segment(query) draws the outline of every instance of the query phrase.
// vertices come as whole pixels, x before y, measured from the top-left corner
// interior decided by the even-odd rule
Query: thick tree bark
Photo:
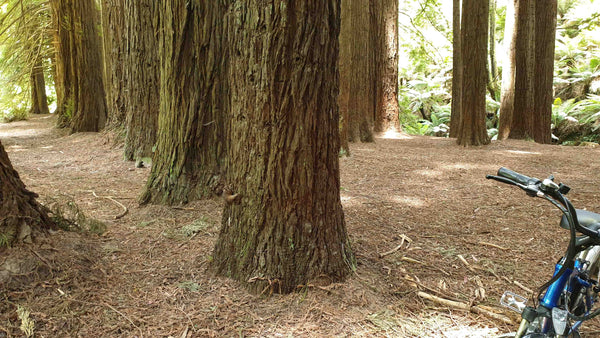
[[[461,99],[462,101],[462,71],[463,73],[462,56],[461,29],[461,0],[453,0],[453,48],[452,91],[451,113],[450,128],[450,137],[454,138],[458,136],[458,131],[460,127],[460,121],[462,110]]]
[[[376,102],[375,92],[374,63],[374,54],[375,42],[372,21],[372,7],[369,0],[351,0],[349,5],[350,9],[352,36],[349,77],[350,81],[348,107],[349,124],[348,133],[348,138],[350,142],[374,142],[373,130]]]
[[[504,39],[506,53],[503,61],[502,78],[501,104],[500,109],[500,116],[498,130],[498,140],[504,140],[508,138],[510,133],[512,123],[514,107],[515,83],[516,46],[516,31],[515,26],[516,22],[515,13],[517,2],[519,0],[508,0],[507,5]]]
[[[49,228],[54,227],[54,224],[48,215],[47,210],[36,201],[37,194],[26,189],[17,172],[13,167],[1,142],[0,143],[0,247],[0,251],[4,245],[12,245],[20,242],[31,243],[35,236],[36,232]]]
[[[261,292],[266,286],[275,292],[290,292],[310,281],[341,281],[351,272],[355,265],[346,231],[340,199],[338,117],[336,99],[338,94],[337,65],[340,22],[340,0],[311,0],[303,1],[275,0],[265,7],[260,0],[236,0],[228,42],[234,50],[230,77],[232,102],[229,135],[231,142],[228,149],[227,180],[234,201],[225,207],[221,232],[214,251],[214,267],[218,273],[237,279],[254,291]]]
[[[376,86],[376,109],[375,124],[374,128],[375,132],[385,132],[391,130],[396,131],[400,131],[399,119],[398,117],[399,109],[397,97],[398,93],[398,49],[399,45],[398,28],[398,0],[376,0],[376,40],[375,57],[376,73],[374,79]]]
[[[59,96],[58,101],[59,106],[57,110],[60,115],[59,121],[61,125],[70,127],[71,132],[98,131],[104,127],[106,120],[106,111],[105,94],[103,80],[103,64],[100,37],[97,27],[98,22],[96,4],[95,0],[51,0],[55,32],[55,48],[57,56],[57,84]]]
[[[127,42],[127,37],[125,33],[125,0],[102,0],[102,19],[104,46],[105,92],[106,90],[107,120],[107,127],[112,128],[122,128],[125,126],[127,101],[131,94],[126,92],[127,84],[124,67],[126,64],[126,57],[128,49]],[[138,1],[127,1],[128,4],[138,3]],[[132,20],[129,17],[128,22]]]
[[[226,104],[229,98],[223,77],[226,72],[227,53],[221,41],[224,36],[225,21],[224,17],[227,1],[181,0],[161,1],[159,10],[155,12],[161,26],[159,40],[159,56],[162,67],[160,78],[160,107],[157,139],[151,173],[141,200],[142,203],[165,203],[169,204],[182,203],[210,195],[220,188],[220,169],[224,154],[224,119],[228,110]],[[253,45],[246,48],[254,49]]]
[[[49,110],[46,92],[45,81],[43,69],[42,60],[38,58],[35,63],[30,77],[31,89],[31,105],[30,114],[49,114]]]
[[[158,50],[158,38],[157,34],[159,21],[157,14],[159,3],[153,0],[126,1],[125,10],[125,15],[128,19],[125,28],[128,44],[128,52],[125,58],[125,78],[128,98],[127,115],[127,133],[124,152],[126,159],[139,161],[143,158],[152,156],[152,150],[155,143],[158,124],[160,85],[160,64]]]
[[[463,0],[461,29],[463,70],[462,103],[463,110],[461,116],[458,134],[457,143],[464,146],[471,145],[481,145],[489,143],[485,121],[486,117],[486,94],[487,72],[486,68],[489,2],[478,0]]]
[[[515,74],[514,107],[511,128],[509,138],[520,139],[533,138],[534,122],[533,116],[534,106],[534,71],[535,65],[534,36],[534,24],[535,4],[534,0],[518,0],[515,9],[516,20],[515,33]]]
[[[536,79],[535,92],[534,133],[534,140],[539,143],[552,143],[552,137],[551,126],[553,95],[553,87],[554,65],[557,13],[557,0],[547,0],[536,2],[535,37],[535,75]]]

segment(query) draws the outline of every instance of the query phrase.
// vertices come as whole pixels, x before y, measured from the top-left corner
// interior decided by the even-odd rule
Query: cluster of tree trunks
[[[385,132],[389,130],[399,130],[397,97],[398,91],[398,0],[342,0],[342,18],[340,39],[340,95],[338,101],[341,113],[341,124],[342,148],[348,152],[347,142],[373,142],[373,132]]]
[[[36,58],[31,74],[30,78],[31,92],[31,103],[30,114],[49,114],[49,110],[48,101],[46,93],[45,82],[42,60],[41,58]]]
[[[253,290],[260,291],[269,284],[275,292],[289,292],[314,280],[341,281],[355,268],[341,205],[338,156],[340,147],[338,98],[339,88],[338,68],[341,9],[340,0],[276,0],[267,5],[258,0],[214,1],[192,0],[139,1],[103,0],[103,27],[106,62],[104,75],[95,0],[51,0],[55,32],[57,93],[61,120],[73,131],[98,131],[108,119],[112,125],[124,124],[127,131],[125,155],[129,159],[138,159],[153,153],[152,170],[141,202],[182,203],[218,192],[228,196],[223,215],[223,226],[214,252],[214,267],[217,272],[244,282]],[[382,1],[368,7],[386,24],[378,29],[373,16],[364,15],[370,34],[379,38],[374,45],[363,45],[370,54],[369,77],[378,74],[384,81],[369,81],[370,132],[375,120],[382,126],[394,126],[397,110],[394,74],[397,55],[397,29],[393,12],[398,2]],[[35,194],[26,190],[0,144],[0,178],[3,183],[0,205],[2,214],[15,215],[0,219],[0,233],[22,241],[28,239],[33,228],[52,225],[42,207],[35,202]],[[381,56],[367,50],[373,46],[385,51]],[[376,108],[384,112],[378,117],[372,113]]]
[[[507,63],[503,72],[503,93],[501,105],[499,131],[498,139],[514,138],[521,139],[530,138],[539,143],[551,143],[551,122],[553,91],[553,73],[557,7],[557,1],[553,0],[538,2],[531,0],[515,0],[509,2],[508,7],[510,11],[514,11],[514,28],[507,27],[507,34],[505,39],[511,41],[508,50]]]
[[[511,0],[508,5],[505,38],[508,55],[504,65],[498,139],[515,138],[531,138],[540,143],[551,143],[551,126],[554,49],[556,26],[557,0],[539,2],[531,0]],[[486,131],[485,91],[481,92],[480,77],[495,77],[495,60],[490,56],[490,69],[486,65],[486,45],[482,43],[482,32],[489,30],[488,21],[479,16],[492,17],[489,6],[495,7],[495,1],[479,1],[476,5],[470,1],[462,1],[462,15],[458,13],[460,0],[454,0],[453,30],[454,34],[453,99],[450,137],[458,137],[458,143],[464,145],[477,145],[489,143]],[[491,94],[495,99],[496,89],[488,85]]]

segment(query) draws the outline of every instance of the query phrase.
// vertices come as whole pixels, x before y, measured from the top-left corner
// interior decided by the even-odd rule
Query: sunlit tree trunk
[[[349,125],[348,132],[348,138],[350,142],[374,142],[373,130],[376,102],[375,94],[374,63],[374,52],[375,44],[372,21],[372,7],[369,0],[351,0],[349,5],[351,32],[352,39],[351,43],[349,79],[348,120]]]
[[[13,167],[1,142],[0,143],[0,249],[0,253],[5,245],[11,245],[22,242],[27,243],[31,243],[37,232],[55,226],[47,213],[47,210],[36,201],[37,194],[26,189],[17,172]]]
[[[31,73],[30,79],[31,89],[31,105],[30,114],[49,114],[49,110],[47,98],[43,66],[42,61],[39,57],[35,63]]]
[[[488,90],[492,99],[497,100],[498,89],[496,84],[498,80],[498,75],[496,59],[496,36],[495,32],[496,28],[496,0],[490,0],[489,21],[489,39],[488,43],[489,59],[489,71]]]
[[[463,72],[462,101],[462,111],[457,141],[460,146],[489,144],[485,121],[486,117],[486,94],[487,72],[486,68],[489,7],[489,1],[473,0],[463,0],[461,25]]]
[[[463,70],[462,59],[461,28],[461,0],[453,0],[453,53],[452,86],[451,118],[450,125],[450,137],[457,137],[460,126],[460,120],[462,109],[461,101],[462,99],[462,74]]]
[[[211,195],[219,188],[221,163],[224,159],[224,127],[225,115],[229,113],[226,104],[230,97],[226,92],[227,81],[223,77],[226,73],[228,56],[221,42],[224,37],[224,14],[227,1],[181,0],[166,0],[159,3],[159,10],[155,11],[156,21],[160,23],[159,36],[159,62],[162,67],[160,78],[160,105],[157,138],[151,171],[141,203],[163,203],[170,204],[181,203]],[[255,81],[263,81],[260,77],[251,74],[253,70],[248,71]],[[235,50],[239,54],[245,51]],[[252,45],[247,49],[255,49]],[[230,81],[237,82],[238,78]]]
[[[376,107],[375,124],[374,128],[375,132],[385,132],[389,130],[394,130],[398,131],[400,128],[398,116],[399,110],[397,97],[398,93],[398,49],[399,45],[398,28],[398,0],[376,0],[376,14],[375,18],[376,26],[376,36],[375,61],[376,71],[374,80],[376,84]]]
[[[513,116],[514,106],[515,84],[516,45],[515,12],[516,0],[509,0],[507,4],[504,39],[504,45],[506,53],[503,60],[502,77],[502,83],[500,115],[498,130],[498,140],[503,140],[507,139],[510,133]]]
[[[131,94],[126,92],[127,84],[124,67],[126,61],[127,45],[127,41],[125,31],[125,0],[102,0],[102,16],[104,47],[105,81],[107,110],[108,118],[107,125],[112,128],[116,127],[123,128],[125,125],[127,101]],[[128,3],[139,3],[137,1],[128,1]]]
[[[534,140],[539,143],[552,143],[551,125],[553,96],[553,85],[555,46],[556,34],[557,10],[557,0],[547,0],[536,2],[535,29],[535,80],[536,78],[535,93],[534,128]]]
[[[237,0],[227,39],[236,54],[232,56],[231,93],[232,102],[228,133],[230,141],[226,182],[237,199],[225,205],[221,230],[214,252],[214,268],[220,274],[234,278],[258,293],[267,288],[275,292],[291,292],[308,283],[341,281],[351,272],[355,264],[347,235],[340,199],[338,117],[336,99],[338,94],[337,65],[340,22],[340,0],[308,0],[304,1],[274,0],[271,7],[258,0]]]
[[[125,76],[128,100],[127,110],[127,130],[124,153],[126,159],[139,161],[143,158],[152,157],[152,150],[155,143],[158,124],[160,85],[160,64],[158,50],[158,41],[157,37],[158,25],[157,14],[159,3],[154,0],[139,0],[125,2],[125,17],[127,18],[125,28],[128,44],[128,52],[125,58]]]

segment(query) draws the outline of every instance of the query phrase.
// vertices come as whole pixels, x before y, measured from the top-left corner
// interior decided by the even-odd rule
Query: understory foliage
[[[447,137],[450,123],[452,56],[451,2],[443,3],[436,0],[415,0],[402,2],[400,11],[401,61],[399,79],[401,87],[399,94],[400,118],[403,130],[411,134],[440,136]],[[553,129],[555,141],[568,144],[584,140],[597,142],[600,138],[600,107],[599,103],[600,87],[600,8],[597,0],[559,0],[557,36],[556,45],[554,90],[556,99],[553,108]],[[496,15],[496,60],[502,60],[503,53],[504,28],[506,17],[506,1],[497,0]],[[488,135],[493,138],[496,136],[499,117],[499,102],[495,99],[500,97],[500,93],[496,92],[494,97],[487,93],[487,121]],[[577,130],[576,134],[564,135],[556,135],[566,128],[558,129],[560,123],[567,124],[571,124],[569,131]],[[501,78],[496,78],[490,87],[500,88]],[[502,65],[498,64],[500,75]]]
[[[53,81],[51,74],[51,65],[50,58],[53,53],[50,28],[51,22],[48,1],[40,0],[5,0],[0,2],[0,121],[7,122],[26,119],[31,99],[30,76],[34,67],[36,60],[41,60],[46,82],[48,85],[46,89],[50,103],[55,100]]]

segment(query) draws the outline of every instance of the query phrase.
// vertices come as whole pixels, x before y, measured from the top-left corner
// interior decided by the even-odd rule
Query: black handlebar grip
[[[535,180],[530,177],[521,174],[506,168],[502,167],[498,170],[498,176],[504,177],[526,186],[527,186],[530,181]]]

